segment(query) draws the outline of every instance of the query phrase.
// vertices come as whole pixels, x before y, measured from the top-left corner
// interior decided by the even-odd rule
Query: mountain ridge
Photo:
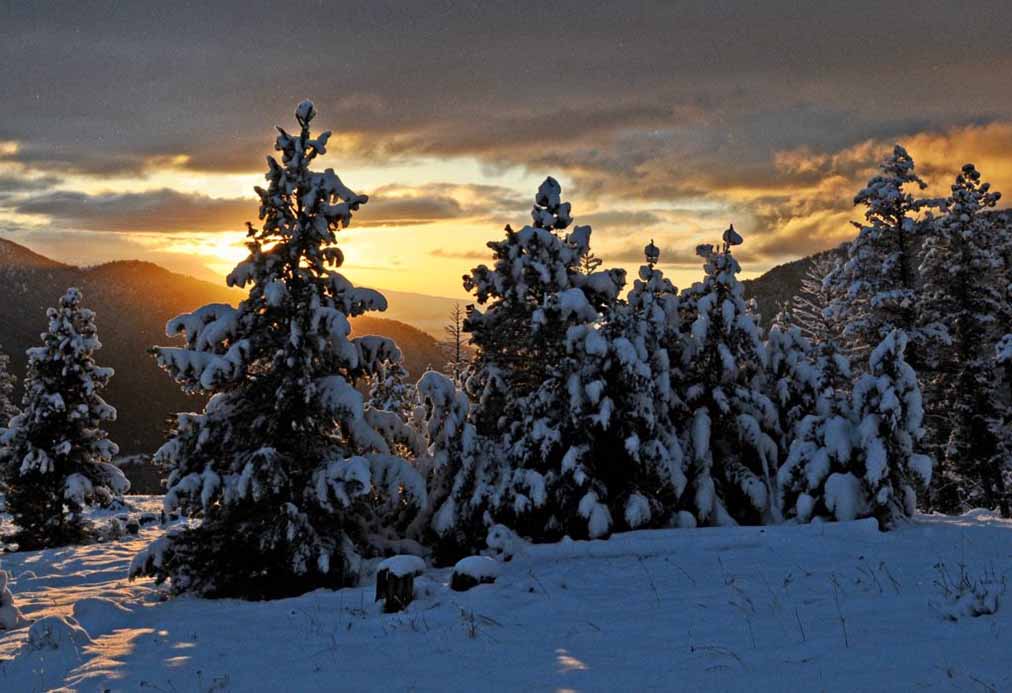
[[[25,349],[36,345],[46,325],[45,309],[56,304],[66,287],[76,286],[84,292],[84,305],[96,311],[99,337],[104,347],[96,355],[96,361],[117,371],[103,397],[120,411],[120,418],[108,426],[111,438],[120,445],[122,454],[151,453],[161,444],[174,412],[200,410],[205,398],[185,395],[157,365],[148,352],[150,345],[178,343],[164,334],[167,320],[210,302],[239,303],[244,292],[197,279],[143,260],[123,260],[87,267],[77,267],[52,260],[8,239],[0,239],[0,289],[5,293],[0,302],[0,345],[11,357],[11,372],[18,377],[19,397],[26,367]],[[370,315],[351,319],[353,334],[379,334],[395,339],[404,351],[406,369],[417,377],[429,366],[440,368],[445,360],[436,338],[406,322]]]
[[[45,324],[45,309],[55,304],[65,287],[78,286],[84,293],[85,305],[95,310],[103,348],[97,355],[98,362],[117,370],[104,396],[125,415],[108,427],[124,455],[153,452],[161,444],[173,413],[201,409],[204,398],[183,394],[146,351],[152,345],[173,343],[163,329],[168,319],[211,302],[238,303],[244,292],[178,273],[145,260],[120,260],[83,268],[55,261],[7,239],[0,239],[0,284],[8,300],[0,302],[0,345],[11,357],[11,367],[21,386],[26,363],[24,350],[36,344]],[[353,334],[380,334],[394,339],[402,350],[406,369],[416,378],[427,368],[443,368],[445,354],[436,337],[454,303],[464,303],[455,299],[392,291],[383,293],[402,303],[399,309],[353,318]],[[784,302],[796,293],[812,257],[781,264],[758,278],[744,281],[746,297],[757,299],[762,316],[768,320]],[[418,322],[429,325],[429,329],[419,329]]]

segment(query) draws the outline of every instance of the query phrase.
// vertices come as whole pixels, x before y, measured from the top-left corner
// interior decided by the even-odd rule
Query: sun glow
[[[208,270],[221,276],[227,275],[235,266],[249,254],[244,244],[246,236],[245,232],[225,232],[212,235],[208,234],[175,234],[167,239],[163,235],[141,234],[134,235],[137,241],[161,252],[201,258]]]

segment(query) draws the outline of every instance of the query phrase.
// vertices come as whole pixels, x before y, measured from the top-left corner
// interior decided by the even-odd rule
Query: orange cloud
[[[929,184],[929,191],[945,194],[963,163],[974,163],[995,189],[1012,196],[1012,122],[995,122],[982,125],[972,125],[953,129],[943,133],[921,133],[907,139],[904,143],[916,162],[919,173]]]
[[[819,152],[804,148],[776,152],[772,159],[777,178],[772,184],[731,186],[714,192],[747,219],[743,226],[753,225],[753,250],[761,261],[780,261],[831,248],[854,237],[855,231],[849,221],[862,219],[863,211],[853,206],[853,197],[876,172],[879,163],[890,151],[894,140],[871,139],[837,151]],[[974,163],[996,190],[1012,195],[1012,122],[994,122],[989,124],[960,126],[937,132],[921,132],[899,139],[915,160],[918,173],[928,184],[925,196],[944,196],[963,163]]]

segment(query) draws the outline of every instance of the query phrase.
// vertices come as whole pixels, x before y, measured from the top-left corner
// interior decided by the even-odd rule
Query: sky
[[[60,260],[87,265],[118,259],[146,259],[216,283],[243,255],[244,221],[256,219],[258,208],[252,187],[262,182],[277,125],[295,130],[294,107],[304,97],[317,104],[316,127],[334,131],[322,167],[332,167],[349,187],[372,198],[340,238],[350,279],[372,287],[464,298],[461,275],[491,257],[484,244],[527,222],[536,186],[549,174],[558,179],[579,223],[593,226],[592,249],[607,265],[635,270],[650,239],[662,249],[661,263],[680,287],[699,279],[695,244],[715,241],[732,221],[746,239],[739,255],[746,277],[850,239],[862,212],[851,204],[854,195],[897,141],[907,146],[933,193],[944,194],[962,163],[974,162],[996,189],[1012,192],[1012,6],[1007,0],[966,2],[673,2],[271,2],[0,2],[0,235]]]

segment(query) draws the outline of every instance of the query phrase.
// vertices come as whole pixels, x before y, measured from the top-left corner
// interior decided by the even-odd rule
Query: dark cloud
[[[0,175],[0,192],[5,193],[14,193],[35,192],[51,188],[61,182],[60,178],[53,176],[33,178],[11,175]]]
[[[490,173],[553,174],[563,182],[578,222],[596,226],[595,239],[615,243],[647,228],[704,234],[734,220],[746,233],[748,252],[758,262],[770,262],[830,247],[851,233],[852,195],[894,140],[920,142],[925,175],[944,179],[964,155],[983,153],[999,181],[1007,178],[1012,96],[1004,81],[1012,68],[1012,5],[1005,0],[980,0],[969,13],[961,3],[926,2],[916,8],[867,0],[799,6],[794,0],[685,2],[571,0],[463,4],[456,1],[253,4],[233,0],[182,12],[170,3],[7,3],[0,6],[0,59],[4,75],[0,114],[0,160],[44,172],[140,176],[158,167],[217,172],[261,171],[272,146],[275,123],[291,127],[293,104],[307,96],[317,101],[319,128],[334,130],[326,166],[367,166],[460,156],[475,158]],[[0,178],[0,204],[52,217],[69,228],[125,231],[229,229],[256,215],[256,202],[185,196],[166,190],[134,195],[101,195],[6,188]],[[355,221],[360,226],[410,226],[453,220],[525,222],[531,200],[494,186],[379,187]],[[696,263],[690,246],[670,261]],[[620,248],[620,255],[639,258],[641,244]]]
[[[471,184],[432,183],[418,186],[390,185],[381,187],[370,193],[370,200],[355,217],[355,226],[406,226],[458,220],[490,220],[512,215],[530,205],[529,201],[510,190],[499,186]]]
[[[17,197],[50,189],[61,182],[60,178],[53,176],[31,178],[13,175],[0,175],[0,205],[8,204]]]
[[[418,197],[372,198],[367,205],[363,206],[355,218],[356,227],[369,226],[406,226],[424,224],[464,217],[464,209],[458,201],[449,196],[420,196]]]
[[[464,260],[480,262],[481,261],[491,261],[492,258],[491,251],[485,250],[484,252],[476,250],[474,251],[460,251],[441,249],[436,249],[429,252],[431,256],[445,259]]]
[[[304,95],[316,98],[322,125],[350,137],[335,139],[336,150],[359,158],[465,154],[504,164],[543,162],[577,151],[600,164],[622,158],[635,169],[636,157],[690,153],[701,142],[700,161],[763,160],[773,148],[809,143],[834,149],[915,115],[929,124],[1008,115],[1012,93],[995,87],[1012,63],[1008,35],[1012,9],[1004,0],[979,1],[970,16],[958,3],[926,3],[915,11],[870,0],[798,7],[790,0],[751,3],[583,2],[571,1],[465,5],[447,0],[423,5],[387,1],[356,5],[304,3],[253,5],[236,1],[202,6],[199,12],[146,3],[6,3],[0,11],[0,60],[7,76],[0,108],[0,138],[22,143],[14,157],[41,166],[101,172],[142,170],[154,158],[184,154],[183,166],[218,171],[257,170],[270,147],[273,123],[291,124],[291,106]],[[973,51],[965,50],[964,36],[972,36]],[[291,29],[307,21],[312,30]]]
[[[35,194],[26,194],[45,190],[59,180],[52,177],[33,180],[0,176],[0,203],[9,191],[10,199],[7,204],[17,213],[29,215],[44,215],[71,229],[112,232],[212,232],[241,230],[245,220],[257,221],[258,203],[253,199],[222,199],[165,189],[138,193],[90,195],[82,192],[64,190]],[[434,183],[418,186],[388,185],[371,192],[369,201],[355,216],[354,227],[409,226],[441,222],[480,219],[485,221],[516,216],[530,204],[524,198],[501,186]]]
[[[632,228],[639,228],[653,226],[663,223],[664,219],[656,213],[645,210],[609,210],[580,215],[576,216],[576,224],[589,225],[596,229]]]
[[[664,242],[656,239],[655,243],[661,250],[659,267],[688,268],[702,267],[703,260],[695,253],[696,244],[686,240]],[[606,263],[635,264],[644,264],[645,260],[644,248],[647,242],[629,242],[615,248],[607,248],[600,250],[595,250],[595,254]]]
[[[27,198],[15,204],[14,209],[20,214],[43,215],[56,219],[68,228],[95,231],[118,232],[198,231],[209,232],[242,230],[244,219],[256,220],[258,205],[255,200],[214,198],[163,189],[144,193],[90,195],[74,191],[58,191]]]

